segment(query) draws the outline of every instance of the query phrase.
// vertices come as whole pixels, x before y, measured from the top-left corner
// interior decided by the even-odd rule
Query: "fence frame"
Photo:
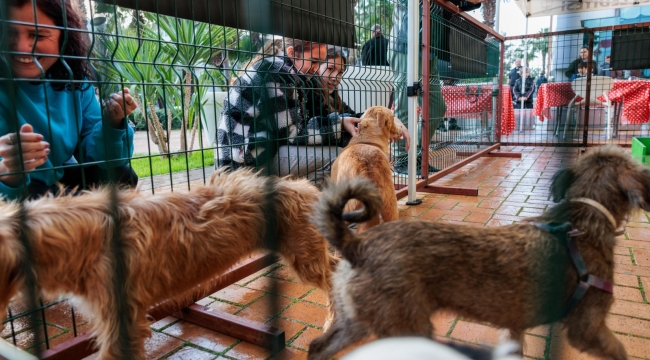
[[[588,43],[589,54],[593,54],[595,33],[602,31],[631,30],[650,27],[650,22],[641,22],[643,23],[626,24],[610,26],[606,26],[549,32],[523,35],[509,36],[504,37],[503,47],[505,45],[505,41],[520,40],[539,38],[549,38],[555,36],[571,35],[588,34],[589,38]],[[579,147],[586,148],[592,146],[598,146],[603,144],[597,143],[589,143],[588,139],[589,135],[589,115],[590,113],[589,102],[585,103],[584,125],[583,134],[581,143],[559,143],[545,144],[529,143],[525,141],[519,142],[508,142],[507,145],[520,146],[524,146],[529,145],[534,146],[538,145],[560,147]],[[590,98],[592,76],[591,61],[586,63],[588,64],[587,74],[586,96]],[[505,64],[505,57],[502,52],[500,70],[503,71]],[[503,74],[500,74],[500,79],[503,79]],[[622,146],[627,144],[618,144]]]

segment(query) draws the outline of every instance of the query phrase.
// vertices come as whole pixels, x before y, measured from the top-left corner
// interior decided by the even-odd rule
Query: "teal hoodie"
[[[125,124],[122,129],[115,129],[101,121],[101,110],[95,95],[94,87],[89,85],[84,90],[60,91],[53,90],[48,82],[36,83],[16,82],[15,100],[6,92],[7,86],[0,88],[0,137],[19,128],[28,122],[34,128],[34,132],[41,134],[50,145],[50,151],[47,162],[28,175],[26,179],[27,186],[32,180],[37,180],[49,186],[53,185],[62,178],[64,170],[60,167],[73,158],[80,163],[87,163],[108,160],[117,160],[109,163],[101,162],[97,164],[104,168],[125,165],[133,152],[133,130]],[[0,182],[0,194],[8,199],[17,199],[25,192],[24,185],[14,189]],[[15,113],[17,114],[18,124],[13,123]]]

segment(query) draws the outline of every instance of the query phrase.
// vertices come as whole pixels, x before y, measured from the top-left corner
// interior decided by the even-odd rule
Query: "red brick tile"
[[[449,210],[453,209],[459,202],[458,200],[452,199],[444,199],[437,203],[433,206],[434,209]]]
[[[550,334],[550,325],[541,325],[534,328],[530,329],[529,328],[526,332],[527,334],[540,335],[538,336],[548,337]]]
[[[639,302],[643,302],[643,298],[642,298],[640,290],[635,288],[626,287],[618,286],[614,286],[614,298],[619,299]]]
[[[614,280],[615,284],[620,285],[631,287],[635,287],[638,288],[639,286],[638,279],[635,275],[630,275],[615,273],[614,276]]]
[[[319,327],[323,326],[328,315],[328,308],[305,302],[299,302],[289,307],[288,309],[281,313],[282,317],[290,318],[296,320]]]
[[[647,215],[642,210],[638,210],[631,213],[629,221],[633,222],[646,223],[650,223],[650,220],[649,220]]]
[[[167,358],[169,360],[209,360],[216,359],[216,355],[203,351],[189,346],[185,346],[175,353]]]
[[[622,247],[628,247],[646,249],[650,249],[650,242],[645,241],[631,240],[617,240],[616,244]]]
[[[617,265],[618,264],[633,266],[632,260],[631,256],[627,255],[628,256],[618,255],[614,255],[614,261]]]
[[[500,206],[503,201],[504,200],[498,199],[489,199],[482,201],[478,206],[478,207],[485,208],[496,209]]]
[[[624,255],[628,256],[630,255],[630,251],[628,247],[620,246],[614,246],[614,253],[618,255]],[[617,243],[619,242],[621,241],[617,241]]]
[[[234,314],[242,309],[242,308],[243,307],[230,304],[220,301],[219,302],[218,300],[213,302],[208,305],[207,306],[213,309],[223,312],[231,314]]]
[[[606,322],[609,328],[614,331],[622,333],[645,337],[650,337],[650,321],[638,319],[630,317],[611,314],[607,316]]]
[[[627,234],[629,239],[631,240],[650,241],[650,228],[627,228],[626,231]]]
[[[44,333],[42,325],[40,325],[16,335],[16,346],[23,349],[31,347],[36,345],[35,340],[35,331],[38,331],[41,343],[44,344]],[[64,332],[62,330],[56,327],[47,325],[47,334],[48,338],[62,334]],[[13,344],[13,340],[11,338],[7,340]]]
[[[513,216],[517,216],[518,213],[522,210],[522,206],[501,206],[496,210],[496,214],[508,215]]]
[[[172,351],[183,344],[183,341],[164,334],[157,332],[152,332],[152,336],[145,341],[145,355],[147,359],[159,358],[166,354],[170,353]]]
[[[490,214],[490,215],[494,213],[494,209],[486,208],[481,208],[477,206],[479,204],[465,204],[461,203],[454,208],[454,210],[462,210],[469,211],[472,213],[477,213]]]
[[[498,329],[479,324],[473,323],[463,320],[459,320],[451,334],[452,338],[478,344],[492,346],[496,345],[498,341]]]
[[[278,317],[271,320],[267,325],[272,326],[285,331],[285,340],[288,341],[292,338],[298,333],[306,328],[306,325],[290,320],[285,319],[280,317]]]
[[[288,306],[293,300],[289,299],[289,298],[268,294],[235,315],[255,321],[264,323],[275,316],[279,314],[281,310]]]
[[[313,287],[305,284],[290,282],[265,276],[250,283],[246,286],[247,288],[269,292],[275,291],[276,293],[296,298],[300,298],[310,291]],[[272,286],[275,281],[275,287]]]
[[[479,213],[471,213],[470,215],[466,217],[463,221],[467,222],[471,222],[484,224],[488,221],[489,221],[492,215],[493,214]]]
[[[509,220],[507,220],[497,219],[493,218],[486,223],[486,226],[502,226],[509,225],[513,224],[513,221]]]
[[[623,335],[619,334],[614,334],[623,344],[628,354],[634,356],[644,358],[650,358],[650,340],[636,337]]]
[[[650,269],[646,267],[635,266],[631,266],[618,264],[615,267],[614,271],[616,272],[625,274],[643,276],[650,277]]]
[[[526,334],[524,337],[524,355],[525,355],[537,358],[544,357],[545,352],[546,348],[546,339],[536,336]]]
[[[55,305],[49,307],[45,309],[45,321],[50,324],[55,325],[62,328],[71,329],[73,328],[72,317],[72,312],[70,304],[67,302],[62,302]],[[82,318],[80,311],[76,308],[75,315],[75,321],[77,325],[79,325],[87,322],[87,319]]]
[[[469,211],[468,211],[467,211],[445,210],[448,212],[440,219],[451,221],[462,221],[471,214]]]
[[[181,321],[169,327],[164,330],[163,333],[191,343],[214,352],[221,352],[233,345],[237,342],[237,339],[221,333],[184,321]]]
[[[524,219],[523,217],[509,215],[499,214],[498,213],[493,215],[492,219],[508,220],[509,221],[518,222]]]
[[[409,216],[418,216],[429,209],[429,205],[422,206],[422,204],[418,205],[416,205],[412,206],[400,212],[400,215]]]
[[[308,327],[300,336],[291,343],[291,345],[305,350],[308,350],[310,342],[316,338],[322,335],[324,331]]]
[[[650,266],[650,250],[644,249],[633,249],[634,258],[636,262],[637,265],[646,267]]]
[[[49,344],[50,348],[51,348],[74,338],[74,333],[71,329],[67,332],[59,335],[55,337],[49,339]],[[81,325],[77,324],[77,336],[89,332],[91,329],[91,325],[88,323]]]
[[[262,292],[264,291],[256,290],[246,287],[242,287],[238,285],[231,285],[223,289],[210,295],[212,297],[219,299],[224,300],[242,305],[245,305],[261,297],[266,293]]]
[[[305,351],[287,347],[286,347],[276,355],[272,357],[272,360],[307,360],[308,353]]]
[[[645,293],[646,299],[650,301],[650,278],[646,277],[640,277],[641,281],[641,286],[642,284]]]
[[[448,333],[451,326],[457,317],[457,315],[448,311],[442,310],[436,312],[430,319],[434,329],[434,334],[437,335],[444,336]]]
[[[247,342],[242,341],[224,354],[229,357],[241,360],[258,360],[267,359],[271,354],[270,350],[261,347]]]
[[[322,290],[317,288],[317,289],[311,292],[310,294],[303,298],[303,300],[305,300],[317,303],[323,305],[327,305],[329,301],[329,300],[328,296],[326,292]]]
[[[610,312],[615,314],[624,315],[650,320],[650,305],[642,303],[637,302],[627,301],[618,299],[614,301],[614,302],[611,308],[610,307]]]
[[[151,324],[150,327],[156,330],[159,330],[179,320],[178,318],[172,316],[168,316]]]
[[[625,224],[625,228],[650,228],[650,223],[646,222],[647,221],[640,222],[636,222],[630,221]]]

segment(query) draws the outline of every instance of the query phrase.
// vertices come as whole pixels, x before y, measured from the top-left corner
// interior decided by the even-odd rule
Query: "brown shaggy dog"
[[[331,179],[335,183],[348,178],[364,177],[372,181],[379,191],[383,204],[380,214],[384,222],[398,220],[399,216],[391,167],[389,159],[389,151],[390,139],[400,135],[402,130],[395,124],[393,113],[387,108],[380,106],[375,106],[370,108],[364,113],[358,126],[359,133],[351,139],[349,144],[337,157],[332,166]],[[372,219],[357,226],[357,232],[360,233],[379,224],[380,220],[379,215]],[[363,205],[357,201],[352,199],[345,210],[350,211],[358,209]]]
[[[261,177],[248,170],[229,172],[216,170],[209,185],[197,187],[188,192],[178,192],[155,195],[132,191],[118,193],[120,222],[126,272],[124,287],[127,296],[129,353],[121,355],[118,343],[118,317],[112,281],[115,272],[110,249],[112,222],[108,189],[98,189],[76,197],[67,196],[44,198],[26,203],[26,224],[18,222],[19,203],[0,203],[0,320],[4,318],[9,301],[23,287],[24,275],[20,270],[24,252],[19,237],[21,227],[28,228],[37,286],[45,297],[71,296],[74,304],[79,305],[83,313],[95,318],[92,324],[101,359],[144,359],[144,340],[151,335],[146,312],[154,304],[180,295],[222,273],[253,252],[267,247],[264,241],[267,219],[265,203],[269,197],[267,181],[274,181],[275,201],[269,206],[275,213],[277,250],[303,281],[329,291],[331,270],[336,260],[329,255],[327,242],[309,220],[321,192],[306,180],[293,180]]]
[[[567,249],[566,237],[555,236],[531,222],[556,224],[568,222],[580,232],[574,239],[589,273],[613,283],[615,230],[634,209],[650,210],[650,170],[638,163],[627,153],[616,147],[609,146],[593,149],[572,167],[555,173],[551,190],[555,202],[565,200],[541,216],[513,225],[498,227],[478,227],[420,221],[399,221],[382,224],[356,237],[350,232],[342,220],[362,220],[376,214],[381,202],[372,186],[362,180],[341,183],[325,190],[319,206],[317,224],[324,235],[344,256],[333,276],[333,297],[337,318],[330,328],[310,344],[309,359],[328,359],[338,351],[372,333],[380,338],[402,335],[432,336],[430,315],[440,309],[448,309],[464,317],[509,329],[514,339],[521,341],[526,329],[556,321],[563,323],[571,346],[605,359],[625,360],[627,352],[605,324],[605,318],[614,299],[612,294],[596,288],[589,288],[576,307],[567,313],[566,306],[578,284],[579,278]],[[365,209],[341,215],[348,198],[357,198],[364,203]],[[608,209],[603,211],[579,201],[579,197],[593,199]],[[606,216],[607,210],[613,217],[614,226]]]

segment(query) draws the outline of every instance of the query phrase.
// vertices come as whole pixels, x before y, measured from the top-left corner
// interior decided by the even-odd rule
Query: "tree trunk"
[[[487,2],[483,3],[481,7],[484,20],[483,22],[489,27],[493,29],[494,29],[495,24],[496,8],[496,1],[501,1],[499,0],[487,0]]]
[[[167,110],[167,138],[170,139],[171,139],[172,130],[173,116],[171,106],[166,106]]]
[[[163,158],[169,156],[168,145],[162,126],[160,122],[156,113],[154,103],[150,101],[148,104],[150,111],[152,115],[151,121],[155,130],[156,135],[159,141],[157,145],[160,153]]]
[[[159,141],[159,139],[156,133],[153,123],[152,119],[151,119],[146,120],[146,121],[150,137],[151,137],[152,142],[160,148]],[[140,108],[144,116],[146,109],[141,102],[139,97],[135,96],[134,97],[133,96],[134,100],[135,101],[138,108]]]
[[[185,83],[186,85],[184,89],[184,106],[181,128],[180,137],[181,151],[187,151],[186,136],[186,131],[188,122],[190,101],[191,101],[191,94],[192,90],[191,86],[192,80],[192,75],[190,71],[185,71]]]

